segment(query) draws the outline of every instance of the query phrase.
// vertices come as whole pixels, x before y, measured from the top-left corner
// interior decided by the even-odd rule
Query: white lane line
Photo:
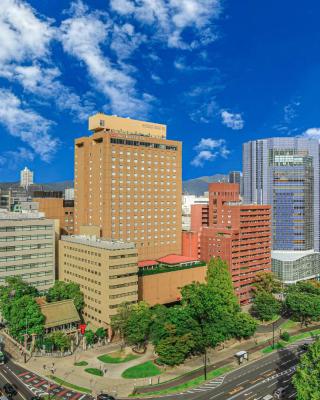
[[[214,398],[223,394],[224,394],[224,392],[220,392],[222,393],[219,393],[209,398],[209,400],[214,399]]]
[[[274,382],[269,385],[266,386],[269,388],[275,385],[276,384],[278,384],[278,382],[276,381]]]
[[[0,371],[0,374],[7,383],[11,384],[11,382],[9,382],[9,381]],[[18,392],[18,396],[19,395],[25,400],[27,400],[22,393]]]

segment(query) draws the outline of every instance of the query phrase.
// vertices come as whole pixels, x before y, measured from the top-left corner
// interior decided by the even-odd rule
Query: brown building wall
[[[39,206],[39,211],[45,213],[46,218],[53,219],[58,219],[60,222],[60,235],[69,235],[73,234],[74,230],[74,207],[64,207],[64,199],[60,198],[34,198],[33,201],[38,202]]]
[[[209,220],[209,206],[206,204],[194,204],[192,205],[191,206],[191,231],[200,231],[203,226],[208,226]]]
[[[271,207],[263,205],[242,205],[239,201],[239,184],[232,184],[216,183],[209,185],[209,219],[210,223],[209,227],[203,227],[201,235],[201,259],[207,262],[213,257],[219,256],[228,263],[234,286],[241,303],[245,304],[249,302],[251,298],[252,285],[258,272],[271,270]]]
[[[179,301],[181,296],[180,289],[184,286],[193,282],[198,282],[202,283],[205,282],[207,267],[203,266],[201,267],[197,267],[175,271],[150,275],[140,276],[138,281],[139,293],[139,300],[143,299],[145,301],[151,306],[158,304],[166,304]]]
[[[102,237],[136,242],[140,260],[157,259],[172,253],[181,254],[181,194],[182,188],[181,165],[181,142],[172,141],[159,138],[130,135],[106,131],[100,131],[91,136],[77,139],[75,145],[75,233],[79,233],[80,225],[98,225],[101,229]]]
[[[200,236],[201,236],[200,232],[194,231],[183,231],[182,234],[182,255],[185,256],[190,257],[194,257],[200,259]]]

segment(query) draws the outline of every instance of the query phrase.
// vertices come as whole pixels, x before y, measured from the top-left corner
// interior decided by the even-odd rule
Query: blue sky
[[[299,135],[320,138],[320,54],[319,1],[312,0],[302,3],[297,0],[244,0],[89,0],[85,1],[49,0],[0,0],[0,136],[1,140],[0,163],[0,181],[17,180],[19,169],[26,165],[35,171],[36,182],[48,182],[73,178],[73,139],[87,134],[87,116],[97,111],[168,124],[168,138],[183,140],[183,179],[241,169],[241,144],[247,140],[275,136]]]

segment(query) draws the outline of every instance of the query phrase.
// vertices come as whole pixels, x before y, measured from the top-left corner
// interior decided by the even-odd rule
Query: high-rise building
[[[213,257],[219,257],[227,262],[230,270],[234,287],[241,303],[244,304],[249,302],[252,296],[252,288],[257,272],[271,271],[271,210],[269,205],[245,205],[240,202],[239,184],[217,183],[213,183],[209,185],[209,226],[203,227],[201,233],[200,256],[201,260],[208,261]]]
[[[304,138],[272,138],[247,142],[243,146],[244,201],[260,204],[270,204],[272,208],[272,247],[273,270],[281,279],[290,282],[314,277],[320,275],[320,265],[316,268],[310,268],[310,253],[313,259],[317,259],[319,250],[319,144],[317,140]],[[289,273],[293,260],[297,268],[295,273]]]
[[[229,183],[235,183],[239,184],[240,188],[240,193],[242,196],[243,192],[243,179],[242,172],[240,171],[230,171],[229,174]]]
[[[247,142],[243,146],[244,203],[268,204],[272,205],[272,218],[273,250],[308,250],[313,248],[319,252],[319,144],[317,140],[302,138],[273,138]]]
[[[33,184],[33,176],[34,176],[33,172],[26,167],[20,172],[20,186],[27,188],[31,185]]]
[[[0,272],[0,285],[5,284],[5,278],[12,276],[19,276],[25,281],[37,287],[39,291],[44,292],[50,288],[54,283],[55,277],[55,240],[57,227],[55,221],[43,217],[43,214],[37,212],[31,213],[25,213],[0,211],[0,263],[1,267]]]
[[[116,314],[118,306],[123,302],[134,303],[138,301],[138,274],[137,249],[134,243],[126,243],[101,239],[91,235],[62,236],[59,245],[59,279],[66,282],[74,282],[79,284],[84,297],[85,306],[83,312],[83,317],[86,323],[90,323],[90,326],[108,328],[110,325],[110,320],[111,316]]]
[[[64,199],[67,200],[74,200],[74,188],[66,188],[64,192]]]
[[[95,225],[100,227],[101,237],[137,243],[139,260],[156,259],[169,254],[181,254],[181,199],[182,191],[181,164],[181,142],[166,139],[166,125],[115,117],[99,113],[89,118],[89,129],[93,134],[88,137],[81,137],[75,141],[75,233],[79,233],[80,225]]]

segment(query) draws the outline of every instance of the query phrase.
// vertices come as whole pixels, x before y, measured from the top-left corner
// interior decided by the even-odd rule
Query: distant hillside
[[[73,187],[73,181],[60,181],[62,182],[42,183],[36,183],[29,188],[33,191],[37,190],[54,191],[63,191],[67,188],[69,188]],[[4,189],[20,187],[19,182],[0,182],[0,189]]]
[[[183,181],[183,192],[189,194],[198,195],[198,196],[202,195],[205,191],[208,191],[208,184],[214,182],[228,182],[228,175],[220,174],[216,174],[212,176],[205,176],[185,181]]]
[[[183,192],[188,194],[201,195],[208,190],[208,183],[215,182],[228,182],[228,176],[223,174],[216,174],[212,176],[204,176],[197,178],[183,181]],[[52,191],[63,191],[67,188],[73,187],[73,181],[70,180],[66,181],[47,183],[38,183],[30,187],[31,191],[39,190]],[[13,188],[19,187],[19,182],[0,182],[0,189],[4,189]]]

